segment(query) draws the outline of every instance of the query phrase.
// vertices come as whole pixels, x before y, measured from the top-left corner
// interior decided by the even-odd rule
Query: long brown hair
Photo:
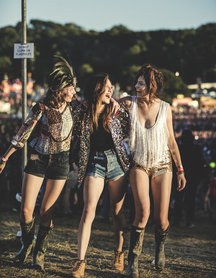
[[[93,130],[98,128],[98,101],[100,96],[104,93],[107,81],[108,79],[109,81],[109,76],[106,74],[100,74],[93,77],[88,80],[85,86],[84,92],[84,96],[88,103],[88,112],[90,116],[90,130],[92,134]],[[112,111],[112,105],[111,103],[107,105],[106,104],[104,110],[102,114],[103,114],[102,119],[103,126],[106,131],[110,132],[109,128],[109,124],[110,118]]]
[[[162,98],[163,81],[163,77],[162,73],[155,68],[153,67],[149,64],[144,64],[139,70],[136,75],[134,81],[134,88],[137,83],[137,81],[140,76],[144,76],[144,77],[147,87],[149,95],[149,103],[151,103],[157,98]]]
[[[63,102],[64,102],[66,93],[62,93],[64,92],[62,91],[55,90],[55,91],[50,88],[49,88],[47,92],[45,97],[44,98],[43,103],[49,107],[55,108],[59,108]]]

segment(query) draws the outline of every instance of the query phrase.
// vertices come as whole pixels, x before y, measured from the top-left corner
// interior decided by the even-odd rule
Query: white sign
[[[25,44],[14,44],[14,59],[29,58],[34,58],[34,43],[29,43]]]

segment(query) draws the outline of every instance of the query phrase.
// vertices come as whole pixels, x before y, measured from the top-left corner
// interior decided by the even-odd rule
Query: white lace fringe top
[[[148,168],[156,166],[158,162],[162,157],[164,152],[169,149],[168,144],[169,132],[166,121],[167,117],[167,111],[169,104],[161,100],[161,102],[159,110],[155,124],[151,128],[147,129],[141,125],[139,121],[138,114],[137,97],[133,96],[132,99],[130,118],[131,122],[130,145],[130,151],[132,155],[135,162],[140,165]]]

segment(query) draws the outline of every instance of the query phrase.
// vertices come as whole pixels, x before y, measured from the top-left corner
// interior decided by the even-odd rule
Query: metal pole
[[[26,92],[27,82],[27,58],[23,58],[21,63],[22,63],[21,67],[22,75],[22,120],[24,121],[27,115],[27,96]],[[22,38],[21,42],[22,44],[26,44],[27,43],[26,34],[26,0],[21,0],[22,2]],[[27,144],[25,144],[23,149],[22,164],[22,168],[24,171],[24,168],[27,162]]]

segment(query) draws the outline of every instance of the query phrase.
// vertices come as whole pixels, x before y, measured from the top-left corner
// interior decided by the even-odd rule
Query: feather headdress
[[[52,73],[50,75],[49,88],[54,91],[62,91],[65,87],[70,86],[76,86],[76,77],[75,75],[72,67],[63,57],[55,55],[55,57],[59,58],[63,61],[58,62],[54,65],[54,69]]]

